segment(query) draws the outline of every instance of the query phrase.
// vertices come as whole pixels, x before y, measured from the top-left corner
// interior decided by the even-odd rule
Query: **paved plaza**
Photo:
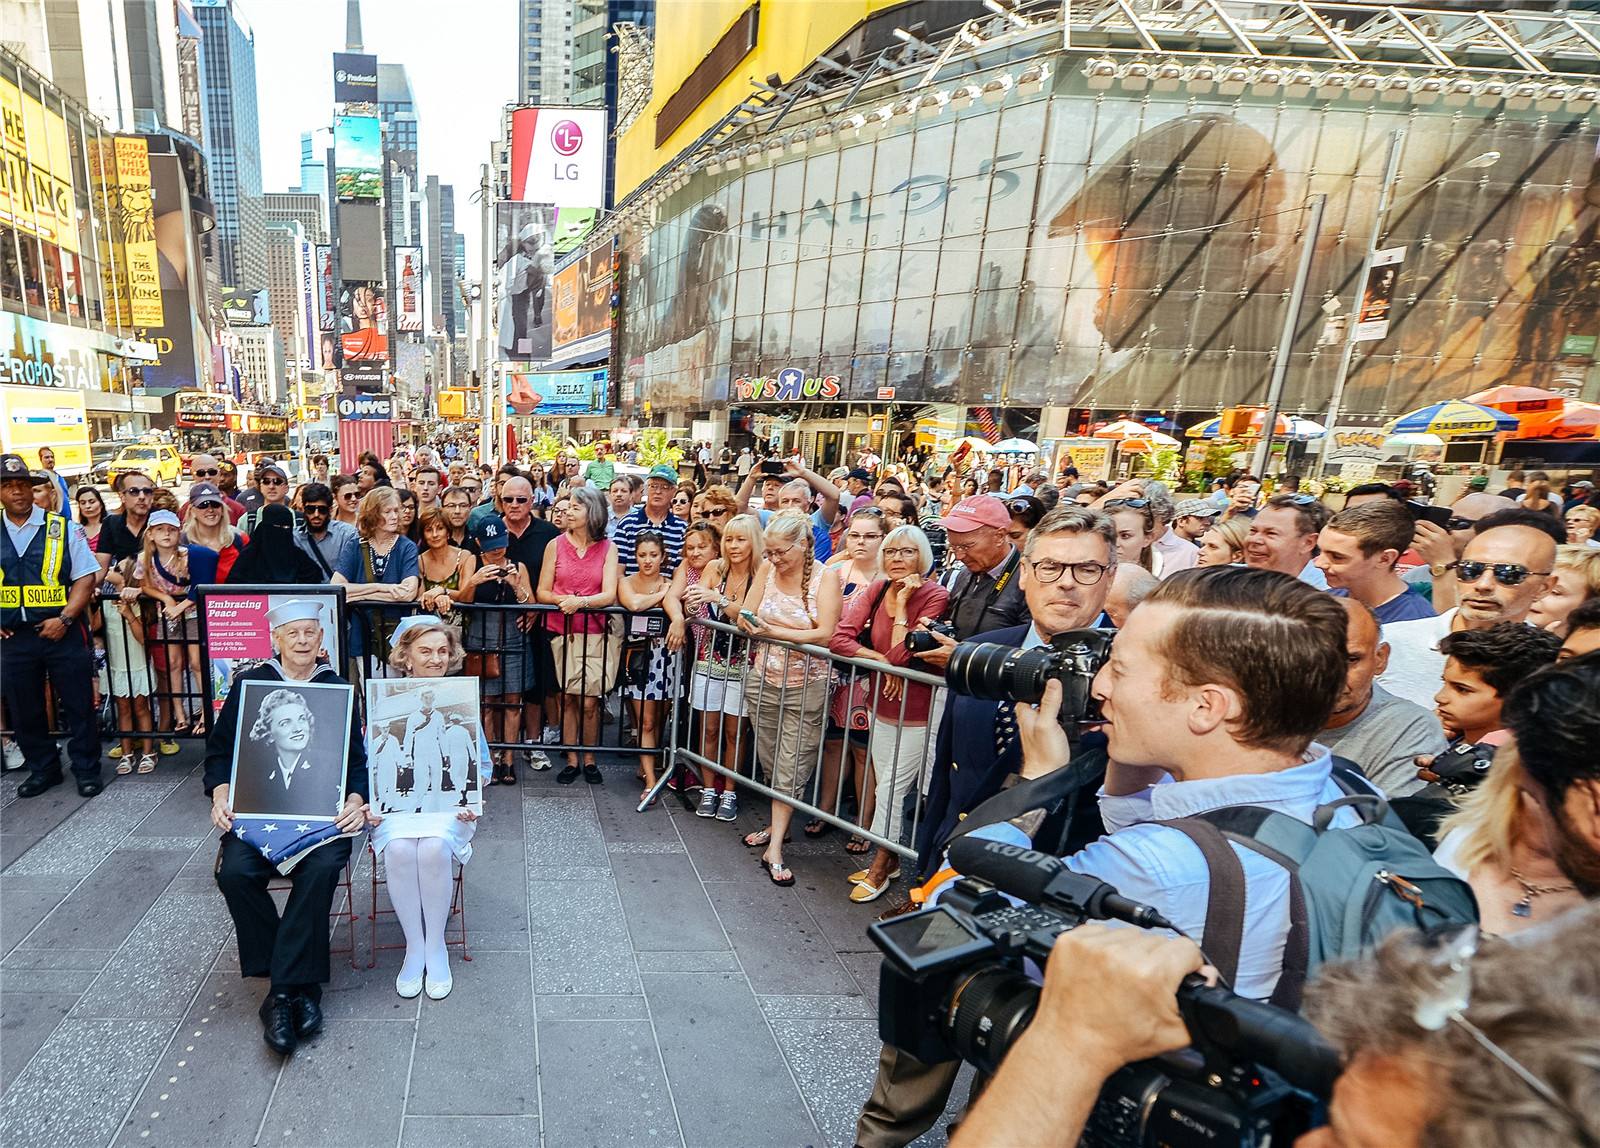
[[[761,823],[747,812],[736,825],[697,819],[674,801],[638,815],[632,764],[611,765],[608,785],[557,787],[553,772],[523,772],[519,789],[493,788],[466,881],[471,963],[452,950],[455,989],[447,1001],[401,1000],[392,987],[401,952],[382,950],[368,971],[370,887],[364,852],[354,878],[358,969],[336,954],[324,1032],[284,1062],[262,1044],[257,1009],[265,984],[240,980],[230,920],[211,876],[217,846],[201,787],[198,746],[190,746],[151,775],[113,778],[102,795],[83,801],[69,782],[34,800],[15,799],[21,772],[0,778],[0,1143],[9,1148],[274,1145],[497,1148],[514,1145],[849,1146],[856,1113],[871,1084],[878,1047],[875,1017],[878,961],[864,930],[882,905],[851,906],[843,876],[860,863],[843,852],[841,834],[789,846],[797,885],[771,887],[739,837]],[[399,940],[392,918],[379,924],[379,945]]]

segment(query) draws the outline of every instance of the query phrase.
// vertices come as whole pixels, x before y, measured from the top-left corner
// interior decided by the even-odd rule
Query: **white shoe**
[[[412,999],[416,997],[423,991],[424,978],[421,974],[414,979],[406,979],[397,975],[395,986],[397,994],[404,999]]]
[[[544,771],[551,768],[551,763],[547,754],[541,750],[528,750],[527,755],[527,768],[534,771]]]
[[[20,747],[15,741],[7,739],[4,743],[3,752],[3,768],[7,771],[14,771],[24,768],[26,762]]]
[[[426,993],[429,998],[436,1001],[446,998],[451,992],[453,985],[453,976],[448,976],[442,980],[436,980],[430,977],[426,979]]]
[[[561,735],[559,728],[551,726],[545,726],[542,731],[540,740],[541,744],[551,745],[560,743]]]

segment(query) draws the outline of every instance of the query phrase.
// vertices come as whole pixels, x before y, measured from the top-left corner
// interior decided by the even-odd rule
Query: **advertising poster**
[[[370,54],[339,52],[333,54],[334,80],[334,99],[336,103],[376,103],[378,99],[378,74],[377,57]]]
[[[19,230],[75,253],[79,251],[73,177],[73,153],[62,116],[19,89],[13,79],[0,74],[0,146],[3,150],[5,178],[0,180],[0,224],[11,223]]]
[[[335,587],[298,587],[291,593],[274,593],[235,586],[201,587],[204,653],[210,668],[209,690],[214,712],[221,710],[237,675],[274,657],[266,615],[270,609],[294,601],[317,600],[322,616],[322,659],[342,672],[343,658],[342,589]]]
[[[143,365],[146,394],[160,395],[201,387],[210,377],[211,344],[208,332],[200,317],[205,311],[194,302],[202,285],[189,281],[189,268],[204,266],[197,253],[191,259],[191,251],[197,247],[182,167],[177,156],[158,154],[150,157],[155,215],[155,237],[163,307],[163,323],[137,331],[135,335],[156,345],[158,361]]]
[[[84,391],[77,389],[58,389],[36,386],[0,386],[0,418],[3,422],[5,450],[20,454],[31,468],[39,465],[38,452],[41,447],[49,447],[55,452],[57,472],[68,476],[86,473],[91,466],[90,443]]]
[[[270,323],[270,299],[266,288],[255,289],[223,287],[221,299],[225,318],[230,326],[265,326]]]
[[[318,327],[325,331],[335,331],[338,306],[337,294],[333,272],[333,249],[331,245],[317,244],[314,250],[314,258],[317,287],[317,311]]]
[[[1375,252],[1366,280],[1352,338],[1353,342],[1382,340],[1388,332],[1395,289],[1407,249],[1402,246]]]
[[[397,310],[397,330],[404,332],[420,332],[423,328],[424,293],[422,279],[423,258],[421,248],[414,246],[395,247],[395,284]]]
[[[1114,440],[1089,438],[1064,438],[1056,443],[1056,456],[1051,473],[1059,474],[1064,467],[1070,464],[1078,469],[1081,481],[1108,480],[1111,474],[1112,457],[1116,444]]]
[[[128,301],[133,327],[160,327],[164,319],[156,242],[154,201],[147,141],[137,136],[114,137],[115,192],[112,198],[112,224],[121,261],[118,274],[126,286],[117,293]]]
[[[369,420],[391,420],[394,414],[392,397],[373,394],[372,396],[343,397],[337,400],[336,409],[340,418],[360,421]]]
[[[605,413],[608,378],[607,369],[539,373],[525,369],[527,364],[512,364],[506,372],[507,400],[510,413],[520,416],[575,416]]]
[[[350,362],[339,370],[339,380],[346,393],[374,394],[383,392],[386,388],[387,375],[386,366],[383,362]]]
[[[337,195],[343,199],[378,199],[382,193],[382,155],[380,121],[376,116],[357,116],[342,115],[334,117],[335,177]]]
[[[461,810],[482,814],[485,747],[482,732],[477,678],[375,679],[367,681],[367,742],[373,811],[382,816],[410,814],[444,814],[452,817]]]
[[[368,281],[345,281],[340,299],[340,344],[345,362],[386,361],[388,356],[387,325],[387,304],[379,284]]]
[[[552,232],[555,224],[555,208],[543,205],[522,203],[502,203],[497,206],[494,268],[497,306],[497,356],[500,360],[541,363],[550,359],[552,322],[550,280],[553,268]]]
[[[608,245],[584,254],[556,272],[554,279],[553,322],[551,359],[557,363],[604,351],[609,346],[612,285],[611,249]]]
[[[599,213],[595,208],[564,208],[558,208],[553,243],[554,254],[560,259],[580,249],[597,221]]]
[[[595,208],[603,204],[607,125],[607,114],[604,108],[548,108],[526,107],[511,111],[511,198],[517,201],[566,207]]]
[[[314,245],[303,241],[300,248],[301,306],[305,337],[303,366],[309,370],[317,370],[319,363],[320,352],[318,347],[319,323],[317,309],[318,293]]]

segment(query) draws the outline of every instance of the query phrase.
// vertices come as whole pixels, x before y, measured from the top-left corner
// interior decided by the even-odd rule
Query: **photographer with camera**
[[[935,643],[918,654],[927,665],[943,671],[957,642],[966,641],[979,634],[1022,626],[1030,620],[1029,606],[1018,575],[1021,556],[1010,537],[1011,516],[1005,501],[983,493],[964,498],[937,522],[949,538],[949,550],[963,567],[951,587],[950,601],[940,625],[927,624],[922,629]]]

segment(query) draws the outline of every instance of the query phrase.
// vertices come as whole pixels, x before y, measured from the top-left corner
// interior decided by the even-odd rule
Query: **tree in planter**
[[[683,457],[683,450],[675,446],[668,446],[668,437],[665,428],[644,428],[638,434],[639,464],[648,468],[660,464],[664,464],[676,467]]]

